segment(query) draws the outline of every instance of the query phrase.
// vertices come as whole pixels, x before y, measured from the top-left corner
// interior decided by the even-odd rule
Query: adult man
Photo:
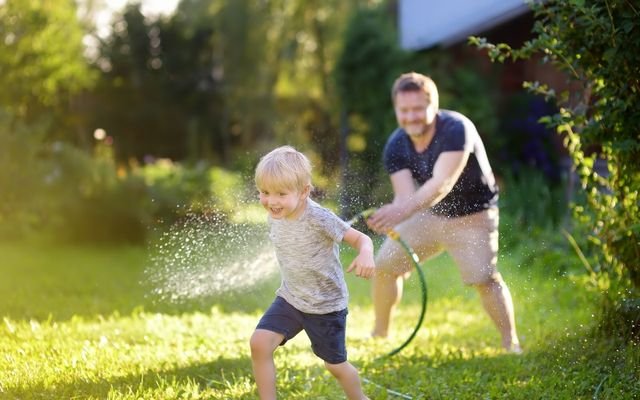
[[[384,205],[368,221],[369,227],[380,234],[395,229],[423,260],[445,250],[450,254],[458,266],[463,282],[477,289],[484,307],[502,336],[502,345],[507,351],[521,353],[516,331],[512,298],[508,289],[496,267],[498,246],[498,189],[481,139],[473,123],[460,113],[439,109],[437,87],[429,77],[413,72],[401,75],[393,84],[392,95],[398,127],[390,136],[384,150],[384,165],[390,176],[394,197],[392,203]],[[372,291],[375,314],[375,323],[372,335],[383,337],[387,335],[392,312],[402,296],[403,277],[411,268],[410,261],[396,242],[387,238],[378,253]]]

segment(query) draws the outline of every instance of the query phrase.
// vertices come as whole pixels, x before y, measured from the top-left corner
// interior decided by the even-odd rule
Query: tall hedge
[[[355,212],[366,206],[370,206],[376,196],[371,190],[380,175],[380,166],[381,150],[390,131],[395,127],[390,92],[391,85],[401,69],[402,53],[396,42],[396,35],[391,18],[383,6],[356,9],[349,20],[344,36],[344,42],[334,70],[334,76],[343,116],[343,138],[347,156],[346,176],[344,181],[343,196],[350,197],[342,203],[348,203],[353,210],[344,210],[349,213]]]

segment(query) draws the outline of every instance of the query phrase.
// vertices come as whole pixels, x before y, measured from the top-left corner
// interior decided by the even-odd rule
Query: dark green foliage
[[[392,82],[400,72],[401,53],[395,42],[395,35],[388,16],[382,9],[357,9],[349,23],[341,56],[336,65],[336,80],[340,97],[346,112],[350,115],[356,114],[362,116],[369,122],[360,134],[364,134],[373,142],[371,147],[384,143],[389,130],[393,128],[393,123],[388,120],[393,116],[390,89]]]
[[[33,211],[42,213],[39,226],[54,232],[56,241],[65,241],[95,243],[115,242],[130,243],[140,243],[144,241],[146,228],[151,217],[146,187],[143,180],[134,176],[119,177],[112,158],[110,145],[98,143],[93,156],[72,146],[59,143],[51,149],[44,162],[50,169],[47,184],[42,191],[48,200],[47,204]]]
[[[492,159],[492,166],[504,175],[511,174],[517,177],[521,175],[523,180],[527,178],[528,171],[533,170],[541,171],[545,179],[540,184],[557,186],[562,179],[566,179],[566,168],[560,163],[562,145],[560,137],[551,129],[539,121],[541,117],[551,114],[557,111],[554,105],[538,96],[527,93],[519,93],[502,100],[505,104],[501,113],[500,123],[496,134],[491,136],[485,143],[490,153],[494,155]]]
[[[519,229],[535,229],[542,231],[561,228],[568,218],[570,211],[568,207],[568,190],[565,184],[550,184],[542,171],[532,168],[525,168],[518,171],[506,174],[500,184],[500,209],[502,213],[507,213]]]
[[[33,1],[3,1],[0,5],[0,69],[0,107],[24,118],[34,119],[38,114],[69,101],[70,95],[91,86],[94,77],[90,72],[83,57],[82,27],[76,16],[76,7],[73,1],[63,0],[52,0],[45,3]]]
[[[537,21],[534,27],[535,38],[519,49],[513,49],[504,44],[496,45],[487,43],[484,39],[472,38],[471,42],[488,50],[492,59],[500,62],[510,59],[528,58],[539,52],[545,54],[544,61],[553,63],[582,85],[584,89],[570,98],[567,93],[556,94],[544,84],[527,82],[526,87],[548,98],[557,97],[561,107],[558,113],[542,119],[562,134],[584,192],[584,201],[575,203],[575,235],[581,248],[589,254],[585,261],[596,276],[604,298],[604,323],[619,334],[637,336],[638,309],[626,305],[635,303],[640,296],[640,207],[638,193],[640,186],[640,51],[640,32],[637,22],[640,17],[640,10],[633,2],[625,0],[600,0],[592,1],[574,0],[537,3],[533,6]],[[604,161],[607,169],[598,171],[598,160]],[[610,324],[609,318],[619,320]]]
[[[345,144],[349,156],[347,182],[347,188],[352,197],[355,193],[364,204],[370,204],[375,200],[369,197],[371,187],[376,185],[379,176],[381,152],[387,137],[395,125],[390,90],[393,81],[401,71],[402,53],[396,43],[395,32],[388,15],[382,7],[377,8],[360,8],[355,11],[348,23],[344,38],[343,48],[335,67],[335,75],[342,111],[344,115]]]
[[[129,6],[114,24],[112,35],[102,43],[96,64],[103,70],[100,85],[93,95],[96,103],[92,109],[94,125],[103,128],[114,137],[118,158],[124,160],[133,157],[140,159],[149,154],[156,156],[184,159],[190,156],[197,159],[217,149],[219,158],[228,150],[222,139],[220,123],[224,109],[219,87],[213,78],[211,71],[216,67],[213,52],[213,24],[194,24],[188,27],[189,21],[177,17],[168,22],[145,20],[139,4]]]

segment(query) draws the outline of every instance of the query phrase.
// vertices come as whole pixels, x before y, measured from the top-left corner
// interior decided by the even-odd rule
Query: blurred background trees
[[[505,99],[493,79],[501,70],[472,62],[456,63],[452,52],[439,48],[410,53],[398,47],[395,1],[371,0],[220,0],[181,0],[172,14],[146,17],[141,3],[131,2],[113,16],[108,32],[99,34],[94,17],[103,0],[53,1],[6,0],[0,4],[0,69],[3,88],[0,110],[2,180],[1,235],[11,237],[52,230],[57,238],[94,241],[145,241],[145,227],[151,221],[176,219],[185,208],[216,208],[219,213],[231,213],[217,195],[229,191],[214,180],[213,168],[227,170],[249,186],[242,195],[251,194],[251,172],[259,156],[274,146],[289,143],[308,153],[316,166],[317,197],[339,203],[343,216],[388,200],[390,191],[379,161],[386,138],[395,125],[389,90],[394,78],[403,71],[418,70],[435,77],[441,92],[441,106],[468,114],[485,137],[498,175],[507,176],[520,165],[529,166],[532,159],[554,159],[557,149],[531,148],[530,143],[544,138],[550,132],[534,120],[517,133],[530,128],[530,139],[517,134],[503,134],[507,123],[501,103],[514,104]],[[531,116],[508,112],[515,124]],[[528,216],[521,223],[536,219]]]
[[[338,107],[331,74],[346,19],[359,1],[225,1],[183,0],[172,15],[152,18],[143,15],[140,3],[130,3],[112,19],[109,36],[98,36],[91,17],[101,2],[89,0],[82,2],[84,13],[79,13],[74,1],[60,0],[46,2],[13,0],[0,3],[0,77],[3,87],[0,103],[2,205],[0,211],[3,237],[23,236],[48,227],[74,239],[142,241],[145,223],[178,205],[195,203],[212,194],[211,168],[218,167],[249,175],[257,157],[276,143],[292,143],[311,153],[323,177],[334,175],[339,167]],[[191,176],[196,184],[184,185],[174,176]]]
[[[74,143],[83,142],[82,119],[85,117],[74,112],[76,98],[82,91],[91,89],[98,78],[84,58],[83,27],[76,16],[76,8],[72,2],[61,0],[53,0],[45,4],[37,1],[10,1],[0,5],[0,121],[0,227],[9,233],[20,233],[44,221],[48,210],[45,186],[55,176],[56,166],[45,161],[53,150],[52,144],[57,141]],[[10,225],[8,219],[17,223]]]
[[[111,36],[101,41],[95,65],[101,72],[99,88],[91,94],[94,125],[103,127],[113,134],[118,157],[143,159],[145,155],[192,161],[204,159],[230,168],[242,163],[237,156],[263,142],[266,148],[274,139],[308,143],[320,136],[327,141],[315,140],[319,153],[329,159],[335,154],[337,138],[334,134],[331,104],[334,89],[329,76],[338,46],[340,28],[351,6],[349,2],[329,1],[266,1],[250,0],[213,2],[190,0],[181,2],[172,16],[157,20],[149,20],[142,16],[140,4],[130,4],[114,22]]]

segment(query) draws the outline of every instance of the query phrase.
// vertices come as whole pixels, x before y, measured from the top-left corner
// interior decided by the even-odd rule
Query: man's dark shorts
[[[345,342],[347,309],[325,314],[310,314],[301,312],[292,306],[281,297],[277,297],[258,323],[256,329],[263,329],[283,334],[284,338],[280,345],[284,345],[289,340],[295,337],[303,328],[310,339],[313,351],[316,355],[329,364],[338,364],[347,361],[347,355]]]

